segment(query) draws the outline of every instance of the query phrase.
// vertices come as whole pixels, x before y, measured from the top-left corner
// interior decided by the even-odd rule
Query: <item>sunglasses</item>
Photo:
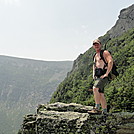
[[[99,45],[101,44],[96,43],[93,43],[93,45]]]

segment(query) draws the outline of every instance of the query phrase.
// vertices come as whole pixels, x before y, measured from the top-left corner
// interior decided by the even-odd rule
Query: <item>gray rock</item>
[[[133,134],[132,133],[134,129],[134,113],[118,113],[103,115],[91,115],[86,112],[89,110],[91,110],[92,106],[86,106],[79,104],[72,103],[68,104],[57,102],[58,103],[48,104],[42,104],[38,106],[37,110],[37,114],[34,115],[30,114],[25,116],[23,122],[21,131],[19,131],[19,134],[111,134],[111,133],[124,134],[126,134],[122,132],[125,132],[129,134]]]
[[[117,130],[117,134],[134,134],[134,123],[127,123],[118,127],[120,128]]]
[[[123,34],[125,32],[132,28],[134,28],[134,4],[129,7],[121,10],[120,13],[119,17],[117,18],[119,18],[116,23],[116,24],[106,33],[110,35],[110,38],[114,38],[119,36]]]
[[[84,113],[92,109],[94,107],[92,106],[86,106],[79,104],[73,103],[67,104],[59,102],[55,102],[57,103],[49,104],[43,104],[39,105],[37,109],[37,113],[43,110],[44,112],[44,110],[48,110],[61,111],[61,112],[64,111],[72,111],[77,112]]]

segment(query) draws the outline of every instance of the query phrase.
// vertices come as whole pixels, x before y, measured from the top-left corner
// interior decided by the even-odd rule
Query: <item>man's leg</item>
[[[92,113],[97,113],[97,114],[101,112],[99,109],[100,109],[100,105],[101,101],[100,103],[101,95],[98,90],[99,90],[99,88],[93,87],[93,91],[95,103],[95,108],[94,108],[90,111],[87,112]]]
[[[96,105],[95,106],[98,110],[100,107],[100,105],[101,101],[100,103],[101,99],[101,95],[98,90],[100,89],[98,88],[93,87],[93,91],[95,103]]]
[[[107,103],[105,98],[104,93],[100,93],[100,100],[103,111],[105,114],[107,111]]]

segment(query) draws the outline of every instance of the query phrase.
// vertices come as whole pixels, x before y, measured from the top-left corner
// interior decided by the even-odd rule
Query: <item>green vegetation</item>
[[[108,41],[107,44],[107,49],[111,52],[114,59],[118,68],[118,71],[120,74],[117,78],[110,82],[107,86],[105,90],[107,100],[110,112],[114,112],[121,111],[126,111],[133,112],[134,108],[134,101],[133,103],[134,97],[134,80],[133,82],[134,74],[134,29],[132,29],[117,38],[114,38]],[[50,103],[57,102],[57,101],[66,103],[75,102],[73,103],[78,103],[86,105],[92,105],[94,104],[93,93],[88,91],[89,87],[91,86],[92,80],[92,65],[93,63],[92,58],[94,54],[94,51],[91,47],[88,51],[83,54],[81,54],[75,62],[72,70],[62,83],[58,86],[57,90],[54,93],[50,101]],[[102,44],[105,44],[109,37],[109,35],[107,34],[99,38],[102,40]]]

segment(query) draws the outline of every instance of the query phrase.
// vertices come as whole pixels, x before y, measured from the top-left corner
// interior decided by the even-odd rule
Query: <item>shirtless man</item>
[[[108,82],[108,75],[110,72],[112,68],[113,64],[113,60],[109,52],[106,49],[103,53],[103,56],[106,62],[107,62],[107,67],[105,64],[103,60],[101,59],[100,54],[102,44],[101,44],[100,40],[97,39],[93,41],[93,48],[95,49],[96,53],[96,55],[94,57],[93,74],[94,83],[93,90],[94,98],[95,102],[95,106],[93,110],[89,112],[93,113],[97,113],[101,112],[100,109],[100,103],[102,108],[102,113],[107,113],[107,105],[106,100],[104,94],[104,88],[105,86]]]

